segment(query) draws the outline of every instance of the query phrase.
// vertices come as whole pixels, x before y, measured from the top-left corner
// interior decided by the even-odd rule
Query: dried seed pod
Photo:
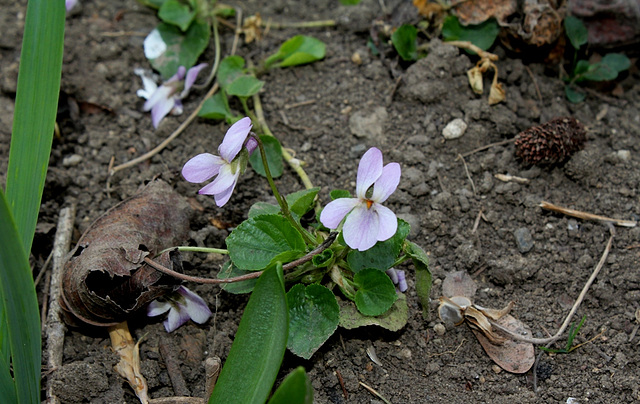
[[[146,256],[153,257],[163,249],[179,244],[187,238],[189,227],[189,204],[166,183],[160,180],[154,180],[138,193],[115,206],[101,216],[87,229],[71,252],[63,270],[61,282],[62,295],[60,302],[66,322],[70,324],[85,323],[98,326],[111,326],[125,320],[127,315],[139,309],[158,297],[177,289],[180,282],[155,270],[143,261]],[[181,266],[178,252],[166,252],[153,259],[170,269]]]
[[[562,163],[574,153],[582,149],[586,140],[586,132],[584,126],[574,118],[570,117],[561,117],[552,120],[539,126],[532,127],[518,134],[515,141],[516,156],[527,163],[535,165],[550,165]]]

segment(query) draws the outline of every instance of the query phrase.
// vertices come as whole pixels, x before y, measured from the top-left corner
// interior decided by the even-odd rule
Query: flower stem
[[[336,20],[318,20],[316,21],[290,22],[276,23],[270,21],[262,22],[262,26],[275,29],[294,28],[309,28],[328,27],[332,27],[336,26]]]
[[[269,167],[264,146],[259,136],[253,134],[253,136],[257,141],[267,180],[284,216],[302,236],[307,244],[316,246],[317,244],[316,240],[310,236],[292,216],[285,198],[284,199],[277,189],[271,173]]]
[[[220,249],[204,247],[184,246],[176,246],[174,247],[167,248],[161,251],[158,255],[168,251],[175,250],[183,252],[194,252],[211,253],[215,253],[224,255],[228,255],[228,250],[224,249]]]

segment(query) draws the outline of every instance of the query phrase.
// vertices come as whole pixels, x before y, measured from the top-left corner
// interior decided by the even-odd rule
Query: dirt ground
[[[286,353],[279,380],[296,366],[304,365],[314,386],[316,403],[383,403],[358,383],[365,383],[393,403],[557,403],[561,402],[624,403],[640,400],[640,340],[635,314],[640,305],[640,228],[618,228],[608,259],[575,317],[587,319],[575,342],[591,341],[570,354],[542,355],[535,393],[532,372],[517,376],[497,368],[465,325],[437,335],[433,327],[440,323],[435,310],[444,277],[450,271],[467,271],[479,285],[475,301],[482,306],[499,308],[514,299],[513,315],[526,324],[537,338],[556,331],[602,255],[610,232],[606,226],[543,211],[537,204],[542,200],[610,217],[638,220],[640,215],[640,75],[635,54],[631,71],[622,75],[616,97],[604,86],[578,105],[565,100],[558,67],[525,60],[498,47],[500,80],[506,91],[506,102],[493,106],[470,90],[465,72],[476,63],[470,56],[435,39],[429,43],[428,56],[413,64],[399,63],[396,57],[373,56],[366,44],[373,21],[384,17],[378,1],[366,0],[354,8],[340,6],[337,0],[308,1],[242,1],[245,16],[259,12],[266,21],[285,22],[336,19],[337,26],[311,29],[271,29],[262,41],[238,47],[239,55],[256,62],[275,51],[283,40],[303,32],[327,43],[327,57],[319,63],[267,73],[261,96],[267,121],[284,147],[294,150],[326,204],[331,188],[354,189],[358,158],[372,145],[384,150],[385,162],[398,161],[403,171],[400,187],[387,204],[412,226],[410,238],[429,253],[434,280],[429,318],[424,321],[415,291],[412,266],[408,266],[409,323],[398,333],[370,327],[353,330],[339,329],[309,361]],[[268,184],[248,169],[229,204],[219,210],[210,197],[195,195],[199,185],[187,183],[180,175],[181,166],[194,154],[215,150],[228,126],[199,119],[161,153],[145,163],[117,173],[107,186],[109,161],[121,164],[155,147],[173,131],[197,105],[204,92],[193,94],[185,104],[185,116],[166,118],[156,131],[135,92],[142,85],[133,68],[149,66],[141,49],[145,35],[159,22],[153,11],[132,0],[81,0],[82,7],[67,18],[62,90],[79,103],[93,103],[105,109],[81,108],[78,117],[61,108],[59,136],[54,143],[33,252],[36,272],[50,253],[60,208],[77,201],[76,238],[98,216],[158,174],[183,195],[195,198],[205,209],[192,219],[190,243],[222,248],[229,231],[212,225],[212,219],[237,227],[253,203],[269,198]],[[148,380],[151,398],[175,396],[159,347],[160,341],[173,349],[191,396],[204,394],[204,358],[215,355],[226,358],[247,298],[222,292],[215,286],[188,285],[215,309],[215,316],[205,325],[189,324],[168,335],[161,322],[139,315],[128,322],[141,344],[142,371]],[[63,367],[44,373],[63,403],[137,403],[131,389],[111,370],[116,361],[104,329],[71,329],[66,332]],[[521,131],[560,116],[573,116],[588,128],[586,147],[562,166],[543,168],[529,167],[516,159],[512,142],[466,156],[463,163],[457,156],[481,146],[512,138]],[[3,28],[0,43],[0,176],[5,174],[26,0],[4,2],[0,16]],[[202,255],[184,255],[186,272],[213,277],[223,261]],[[441,130],[456,117],[469,124],[462,138],[444,141]],[[285,194],[303,188],[295,173],[288,168],[276,183]],[[222,55],[230,50],[234,31],[222,25]],[[527,179],[526,183],[502,182],[495,174],[509,174]],[[373,346],[383,366],[372,363],[365,350]],[[388,9],[407,8],[408,2],[386,1]],[[214,52],[209,48],[201,60],[212,61]],[[344,380],[345,396],[337,374]],[[408,7],[405,14],[417,18]]]

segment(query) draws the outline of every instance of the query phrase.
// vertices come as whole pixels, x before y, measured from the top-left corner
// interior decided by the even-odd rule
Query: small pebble
[[[498,374],[502,372],[502,368],[501,368],[497,365],[492,365],[491,369],[492,369],[494,373]]]
[[[514,234],[518,248],[521,253],[526,253],[530,251],[533,247],[534,243],[531,233],[529,229],[525,227],[522,227],[515,230]]]
[[[468,126],[461,118],[457,118],[449,122],[445,127],[442,132],[443,137],[448,140],[455,139],[461,137],[465,132]]]
[[[63,165],[64,167],[68,167],[75,166],[82,162],[83,158],[83,157],[77,154],[72,154],[72,155],[64,157],[63,161]]]
[[[444,335],[446,332],[446,327],[441,323],[437,323],[433,328],[436,334],[440,336]]]
[[[618,150],[616,154],[620,161],[625,162],[629,161],[631,154],[629,150]]]

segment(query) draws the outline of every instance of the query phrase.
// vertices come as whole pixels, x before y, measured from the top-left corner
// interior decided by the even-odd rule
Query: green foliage
[[[631,65],[629,58],[623,54],[613,53],[605,55],[599,62],[591,63],[587,60],[577,60],[578,52],[583,45],[587,44],[588,38],[588,31],[580,19],[572,16],[567,16],[564,22],[565,32],[571,43],[574,49],[574,53],[572,66],[569,77],[564,80],[568,82],[565,88],[565,94],[568,100],[574,103],[582,102],[585,98],[585,94],[577,89],[574,84],[587,81],[608,81],[615,80],[620,73],[628,69]]]
[[[301,284],[295,284],[287,294],[287,301],[289,309],[289,335],[287,345],[288,349],[295,354],[308,360],[337,329],[339,318],[339,306],[333,293],[324,286],[316,284],[305,286]]]
[[[195,10],[192,10],[188,5],[176,0],[165,0],[159,8],[158,17],[165,22],[179,27],[184,32],[187,30],[194,19],[196,14]]]
[[[218,80],[222,89],[226,94],[242,98],[246,98],[258,93],[265,83],[254,76],[246,73],[244,68],[245,60],[239,56],[230,56],[222,59],[218,72]]]
[[[188,69],[195,65],[199,57],[206,48],[209,42],[210,36],[210,28],[208,24],[204,22],[194,21],[184,33],[175,25],[169,24],[165,22],[158,25],[155,30],[151,32],[145,41],[145,54],[149,57],[149,54],[155,55],[155,52],[149,52],[149,42],[150,38],[161,39],[166,47],[164,51],[155,57],[149,58],[150,64],[166,79],[174,75],[177,71],[179,66],[183,66]]]
[[[374,268],[368,268],[360,271],[354,275],[353,281],[357,289],[355,297],[355,302],[358,309],[361,313],[367,316],[377,316],[386,312],[398,298],[392,280],[383,272]]]
[[[330,192],[330,196],[331,200],[333,200],[341,198],[348,198],[352,197],[351,192],[347,190],[343,190],[335,189],[331,191]]]
[[[224,366],[209,401],[210,404],[243,403],[264,403],[267,399],[277,375],[286,348],[289,318],[281,264],[277,263],[266,270],[260,277],[246,307]]]
[[[442,34],[445,41],[452,41],[456,40],[463,41],[469,41],[483,50],[489,49],[493,44],[499,33],[500,28],[495,19],[490,19],[480,24],[463,26],[456,16],[450,15],[445,18],[442,29]],[[467,51],[472,54],[476,52]]]
[[[352,5],[356,5],[360,3],[362,1],[360,0],[340,0],[340,3],[343,5],[351,6]]]
[[[271,174],[275,178],[281,176],[284,170],[284,166],[282,158],[282,151],[280,143],[274,136],[262,135],[260,138],[264,146],[268,164]],[[250,157],[249,161],[253,169],[261,176],[266,177],[266,173],[260,153],[256,150]]]
[[[313,389],[310,381],[306,374],[304,368],[300,366],[290,373],[274,393],[268,403],[269,404],[313,404]]]
[[[232,113],[227,99],[222,92],[218,92],[211,97],[207,98],[198,114],[199,117],[202,117],[207,119],[220,120],[224,119],[228,123],[232,122],[236,117]]]
[[[402,219],[398,219],[398,229],[393,237],[385,241],[376,243],[373,247],[365,251],[351,250],[347,257],[347,262],[351,270],[356,273],[365,268],[374,268],[383,271],[385,271],[393,266],[399,253],[402,249],[403,243],[410,231],[410,225]]]
[[[305,243],[299,232],[282,216],[273,214],[256,216],[245,221],[232,231],[226,240],[230,258],[239,269],[248,270],[261,270],[277,261],[288,262],[305,254]]]
[[[418,56],[417,51],[417,30],[415,26],[407,24],[402,24],[392,35],[391,39],[394,47],[402,59],[406,61],[412,61],[416,60]]]
[[[397,331],[403,328],[406,324],[408,320],[408,309],[406,295],[400,294],[389,310],[378,316],[368,316],[361,313],[350,303],[344,302],[340,302],[340,317],[339,326],[347,329],[351,329],[366,326],[375,325],[391,331]]]
[[[244,280],[244,281],[221,284],[221,288],[226,291],[233,294],[241,294],[250,293],[254,288],[258,278]],[[226,261],[223,265],[217,276],[218,279],[227,279],[249,274],[255,271],[240,270],[230,261]]]
[[[405,241],[403,249],[406,255],[411,258],[415,268],[415,273],[416,291],[421,304],[423,308],[423,317],[428,319],[428,313],[430,301],[430,295],[432,284],[432,275],[429,269],[429,260],[427,255],[421,247],[410,241]]]
[[[274,66],[279,67],[287,67],[305,64],[320,60],[325,57],[326,45],[321,41],[312,37],[301,35],[297,35],[284,42],[281,46],[278,52],[272,55],[265,60],[265,68],[269,68]]]
[[[41,353],[41,337],[39,308],[28,258],[34,235],[50,154],[59,93],[64,37],[65,11],[63,1],[32,0],[28,2],[21,54],[6,184],[6,195],[0,188],[0,395],[5,402],[18,403],[40,403]]]
[[[552,349],[544,347],[539,347],[546,352],[553,353],[565,353],[563,354],[569,353],[576,349],[579,346],[573,346],[573,342],[580,330],[586,320],[586,314],[577,326],[573,322],[568,335],[567,342],[564,348],[560,349]]]
[[[571,43],[574,49],[580,49],[581,46],[586,44],[588,40],[588,32],[581,20],[573,16],[567,16],[564,21],[565,32]]]

